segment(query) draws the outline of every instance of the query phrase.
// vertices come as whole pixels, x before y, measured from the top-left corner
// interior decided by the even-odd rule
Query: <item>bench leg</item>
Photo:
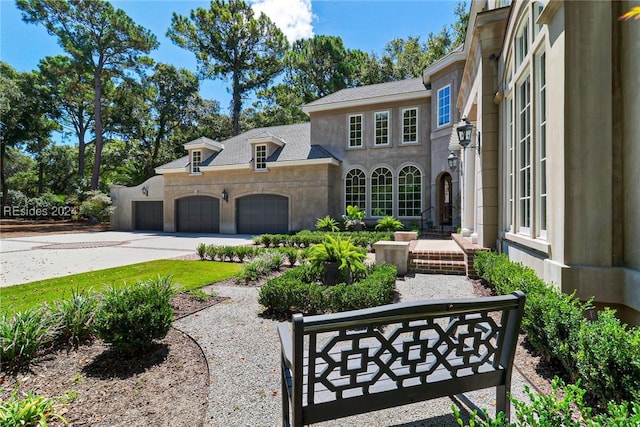
[[[281,385],[282,407],[282,423],[283,427],[289,427],[290,425],[289,395],[288,382],[286,372],[287,368],[283,362],[281,365]]]
[[[498,412],[504,412],[506,416],[507,421],[511,420],[510,419],[510,401],[507,395],[507,389],[506,385],[496,386],[496,416]]]

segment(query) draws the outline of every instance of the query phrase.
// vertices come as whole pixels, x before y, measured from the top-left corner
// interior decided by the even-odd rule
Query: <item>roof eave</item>
[[[388,103],[400,101],[407,101],[427,98],[431,96],[431,90],[425,90],[427,89],[411,92],[407,92],[390,95],[351,100],[327,103],[316,105],[306,105],[301,108],[308,115],[314,112],[333,110],[338,109],[360,107],[383,103]]]
[[[320,159],[312,159],[292,160],[288,161],[268,162],[267,163],[268,168],[285,167],[303,166],[316,165],[321,165],[326,164],[328,165],[339,166],[340,162],[334,158],[324,158]]]

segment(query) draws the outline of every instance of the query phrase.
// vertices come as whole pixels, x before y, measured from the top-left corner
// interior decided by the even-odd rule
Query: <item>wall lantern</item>
[[[451,151],[447,159],[448,165],[451,171],[455,171],[457,169],[458,163],[458,156],[452,151]]]
[[[143,194],[143,195],[148,197],[149,191],[149,189],[145,186],[143,186],[141,190]]]
[[[221,194],[222,199],[226,202],[228,202],[229,194],[226,189],[223,189],[223,190]]]
[[[460,123],[456,128],[457,136],[458,134],[459,143],[463,149],[467,148],[471,142],[472,138],[472,134],[474,126],[470,123],[466,117],[463,117]],[[480,153],[480,132],[477,132],[477,143],[474,147],[473,145],[469,148],[476,148],[479,155]]]

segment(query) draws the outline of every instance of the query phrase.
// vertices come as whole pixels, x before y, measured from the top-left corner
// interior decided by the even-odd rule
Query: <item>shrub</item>
[[[328,231],[335,232],[339,231],[338,222],[334,219],[328,215],[323,218],[318,218],[315,225],[318,230],[323,231]]]
[[[7,313],[3,313],[0,319],[0,362],[12,369],[23,365],[27,365],[35,356],[38,350],[52,341],[50,330],[51,323],[42,309],[32,309],[21,312],[16,312],[10,318]]]
[[[98,302],[97,298],[88,291],[72,291],[71,298],[55,302],[54,306],[50,307],[51,320],[54,325],[54,338],[56,342],[70,345],[77,349],[80,342],[90,339],[94,333],[93,323],[96,308]]]
[[[238,259],[240,263],[244,262],[245,259],[253,255],[254,253],[254,249],[253,247],[245,246],[237,246],[239,247],[235,247],[235,255]]]
[[[299,257],[301,251],[298,249],[294,247],[286,247],[280,249],[281,253],[285,256],[290,266],[293,267],[297,261]]]
[[[199,256],[200,260],[205,260],[205,259],[207,255],[207,245],[204,243],[200,243],[196,248],[198,256]]]
[[[320,279],[319,271],[309,264],[304,264],[287,271],[279,277],[270,280],[260,288],[258,302],[272,312],[286,314],[293,312],[300,312],[311,314],[322,312],[336,312],[383,305],[391,301],[395,289],[396,271],[395,266],[385,265],[373,265],[367,268],[368,274],[367,278],[351,285],[341,284],[333,286],[325,286],[317,283]]]
[[[590,302],[582,303],[573,295],[563,294],[537,277],[532,269],[509,261],[507,257],[486,252],[478,252],[475,259],[475,270],[495,288],[496,292],[503,294],[519,289],[525,292],[527,298],[522,326],[533,346],[549,359],[555,359],[561,362],[570,378],[581,381],[590,400],[595,400],[602,407],[610,401],[640,400],[640,328],[629,329],[616,318],[611,310],[600,312],[596,321],[587,321],[584,316],[585,311],[591,309]]]
[[[111,206],[112,202],[109,196],[99,191],[93,191],[89,193],[89,197],[80,204],[80,214],[91,221],[96,223],[108,221],[110,216],[114,212],[115,208]]]
[[[524,387],[530,401],[523,402],[511,397],[516,422],[507,423],[505,414],[501,412],[497,414],[496,419],[484,419],[479,416],[476,410],[470,415],[469,424],[464,424],[458,407],[452,404],[452,409],[459,425],[464,426],[492,427],[517,426],[543,427],[552,426],[579,427],[598,427],[602,426],[633,427],[640,425],[640,403],[636,402],[609,403],[604,412],[594,415],[593,411],[585,403],[585,391],[577,384],[566,385],[556,376],[552,381],[552,392],[547,395],[537,394],[530,391],[529,386]]]
[[[348,205],[346,214],[342,216],[344,226],[345,230],[357,230],[362,229],[366,226],[363,220],[366,212],[355,205]]]
[[[375,228],[376,230],[385,231],[395,231],[403,229],[404,225],[398,220],[391,216],[385,216],[385,217],[378,219]]]
[[[171,299],[175,291],[169,277],[158,277],[157,279],[137,283],[132,286],[120,289],[112,288],[105,293],[96,315],[95,324],[98,335],[105,341],[124,353],[131,354],[137,351],[147,351],[152,344],[153,340],[164,338],[172,325],[173,319],[173,308],[171,304]]]
[[[9,399],[5,401],[0,401],[0,426],[4,427],[17,426],[33,427],[38,426],[47,426],[47,422],[57,419],[66,424],[66,420],[56,411],[54,400],[40,395],[37,395],[30,391],[22,398],[18,398],[18,391],[16,387],[12,393]]]

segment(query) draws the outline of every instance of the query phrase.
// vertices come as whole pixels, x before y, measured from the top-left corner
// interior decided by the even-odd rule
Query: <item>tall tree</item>
[[[114,9],[110,3],[102,0],[17,0],[17,6],[22,12],[23,20],[28,23],[41,23],[50,34],[57,36],[60,46],[81,66],[93,76],[94,95],[93,100],[95,120],[95,156],[90,189],[97,190],[100,177],[101,158],[103,145],[102,92],[104,81],[122,73],[126,70],[136,68],[151,61],[143,55],[158,47],[157,38],[149,31],[143,27],[135,24],[131,18],[121,9]]]
[[[53,90],[54,99],[61,113],[61,118],[64,124],[72,127],[77,138],[78,149],[77,156],[77,175],[78,183],[83,181],[85,170],[85,159],[86,145],[88,144],[87,135],[93,128],[94,122],[93,87],[93,76],[83,66],[70,57],[61,55],[53,57],[47,57],[39,62],[40,72]]]
[[[199,81],[195,75],[186,69],[179,69],[171,65],[163,64],[156,64],[153,75],[144,77],[140,82],[132,80],[126,80],[117,88],[114,109],[115,131],[128,140],[135,140],[139,142],[138,147],[142,152],[145,179],[153,175],[154,167],[158,166],[159,156],[162,150],[169,142],[173,132],[187,123],[190,118],[189,112],[190,105],[198,102]]]
[[[0,62],[0,179],[2,188],[3,202],[6,201],[8,190],[5,164],[8,148],[26,144],[36,155],[49,139],[51,134],[58,126],[54,119],[56,112],[50,103],[50,99],[41,86],[38,73],[28,72],[19,72],[4,62]]]
[[[205,78],[214,78],[218,76],[231,79],[233,135],[237,135],[240,131],[239,119],[242,108],[242,98],[249,92],[265,86],[283,70],[282,60],[288,44],[283,32],[263,13],[256,18],[250,6],[242,0],[213,0],[210,5],[210,9],[198,8],[191,11],[190,18],[174,13],[171,26],[166,34],[174,43],[193,52],[197,57],[199,73]]]

